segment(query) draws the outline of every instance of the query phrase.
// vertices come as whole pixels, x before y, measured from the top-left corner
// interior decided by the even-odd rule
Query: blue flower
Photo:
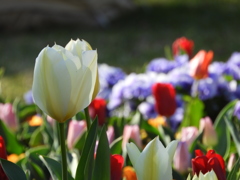
[[[148,65],[147,68],[147,72],[154,71],[152,72],[163,73],[167,73],[176,67],[176,62],[167,60],[168,59],[162,58],[155,58],[157,59],[153,59]]]
[[[218,84],[214,79],[210,78],[207,78],[199,80],[198,89],[199,98],[202,100],[205,100],[210,99],[216,96],[218,91],[217,92],[218,88]]]

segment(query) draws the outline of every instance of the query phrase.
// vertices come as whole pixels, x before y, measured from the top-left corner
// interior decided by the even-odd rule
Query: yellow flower
[[[38,116],[39,115],[35,115],[31,117],[28,119],[28,124],[31,126],[41,126],[43,124],[43,120],[42,117]]]
[[[7,160],[12,162],[15,163],[16,163],[21,159],[25,157],[25,154],[23,153],[19,155],[15,154],[9,154],[11,155],[7,156]]]
[[[33,97],[35,102],[41,110],[59,122],[64,122],[89,105],[93,99],[97,94],[99,88],[97,70],[97,50],[91,50],[91,46],[87,42],[83,41],[77,40],[78,44],[73,44],[74,41],[70,41],[65,49],[57,44],[52,47],[47,47],[43,49],[37,57],[34,70],[33,87]],[[77,50],[70,49],[70,45]]]

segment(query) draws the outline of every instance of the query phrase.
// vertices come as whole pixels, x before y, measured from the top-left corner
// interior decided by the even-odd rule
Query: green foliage
[[[23,170],[17,165],[11,162],[0,158],[0,162],[3,169],[5,173],[9,179],[10,180],[27,180],[26,177],[26,176]]]

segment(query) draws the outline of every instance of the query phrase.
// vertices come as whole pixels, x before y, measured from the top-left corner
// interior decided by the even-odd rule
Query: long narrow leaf
[[[97,120],[93,120],[95,121],[92,123],[88,133],[87,136],[84,146],[83,151],[81,155],[79,163],[77,168],[76,175],[75,179],[84,180],[85,180],[85,173],[90,174],[84,170],[86,169],[88,171],[92,171],[92,169],[87,168],[86,165],[88,158],[92,158],[94,155],[94,148],[96,143],[97,133],[97,127],[98,123]]]
[[[91,180],[100,180],[98,179],[110,180],[110,150],[105,126],[104,126],[101,131],[99,142],[98,146],[97,153],[94,170],[93,177],[93,179]]]

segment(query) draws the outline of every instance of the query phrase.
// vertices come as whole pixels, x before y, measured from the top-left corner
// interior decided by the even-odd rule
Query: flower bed
[[[0,154],[1,160],[0,179],[81,179],[116,180],[120,179],[133,180],[158,180],[187,179],[232,180],[239,179],[240,131],[240,101],[236,100],[240,98],[240,53],[234,52],[227,62],[212,62],[215,54],[211,51],[200,50],[197,54],[193,55],[194,42],[183,37],[174,42],[172,48],[172,54],[168,54],[168,58],[155,58],[146,66],[145,71],[139,74],[133,73],[127,74],[119,68],[101,64],[97,66],[97,53],[86,41],[72,40],[64,47],[57,45],[44,48],[37,57],[34,73],[33,89],[24,95],[25,103],[16,100],[12,102],[3,101],[0,105]]]

